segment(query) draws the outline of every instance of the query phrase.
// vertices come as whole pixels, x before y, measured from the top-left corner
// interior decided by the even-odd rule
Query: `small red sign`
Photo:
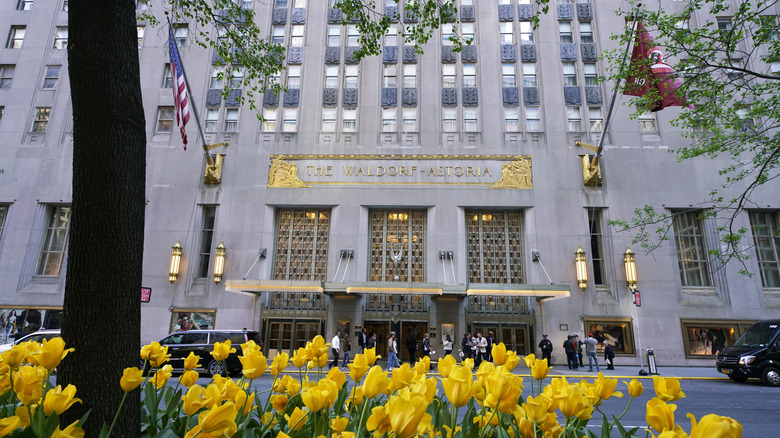
[[[640,291],[638,290],[636,290],[633,292],[634,296],[634,302],[637,307],[641,307],[641,298]]]
[[[149,288],[142,287],[141,290],[141,302],[144,303],[149,303],[151,298],[152,290],[153,289]]]

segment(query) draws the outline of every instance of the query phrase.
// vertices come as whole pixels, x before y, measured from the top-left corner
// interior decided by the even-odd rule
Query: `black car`
[[[242,330],[188,330],[190,331],[174,332],[158,342],[162,345],[168,347],[168,352],[171,356],[169,362],[176,371],[182,371],[185,358],[192,352],[201,357],[197,370],[206,372],[212,376],[225,373],[221,362],[215,360],[211,355],[215,342],[231,341],[231,347],[236,348],[236,353],[231,353],[225,362],[229,374],[237,373],[243,368],[238,356],[242,354],[241,345],[251,340],[261,346],[260,336],[258,332]]]
[[[735,341],[733,345],[720,352],[717,356],[716,363],[718,371],[727,375],[732,380],[736,382],[743,382],[750,378],[760,378],[765,385],[776,387],[780,387],[780,320],[758,321],[753,325]]]

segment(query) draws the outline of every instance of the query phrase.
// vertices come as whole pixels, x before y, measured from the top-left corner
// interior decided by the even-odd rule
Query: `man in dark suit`
[[[367,335],[366,330],[364,327],[361,332],[361,333],[358,334],[358,338],[359,354],[363,354],[367,344]]]
[[[410,359],[409,363],[413,366],[416,362],[415,359],[417,347],[416,337],[413,330],[410,329],[408,336],[406,340],[406,347],[407,347]]]

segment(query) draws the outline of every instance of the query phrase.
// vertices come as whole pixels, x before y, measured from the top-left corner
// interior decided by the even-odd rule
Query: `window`
[[[294,0],[293,3],[293,8],[305,8],[306,6],[306,0]]]
[[[359,46],[359,41],[360,35],[356,25],[347,25],[347,40],[346,42],[348,47],[352,47]]]
[[[465,22],[461,24],[461,30],[462,36],[464,43],[470,42],[474,45],[475,37],[475,30],[474,23]]]
[[[565,21],[559,22],[559,27],[560,43],[573,43],[572,30],[571,26],[571,22]]]
[[[325,78],[325,88],[338,88],[338,65],[326,65]]]
[[[330,209],[278,209],[276,217],[276,229],[273,268],[273,278],[277,280],[296,280],[325,281],[327,277],[327,267],[330,225]]]
[[[2,238],[4,228],[4,224],[7,216],[8,209],[8,205],[0,205],[0,238]]]
[[[597,347],[597,354],[601,354],[606,343],[610,345],[616,355],[635,355],[635,350],[633,336],[633,323],[631,319],[627,318],[595,319],[585,318],[584,323],[584,333],[592,333],[598,342]]]
[[[475,64],[463,64],[463,87],[477,87],[476,78],[476,68]]]
[[[780,75],[780,62],[776,62],[778,61],[774,62],[771,62],[770,67],[770,71],[772,75],[776,76]]]
[[[576,106],[567,106],[567,112],[568,130],[574,132],[581,131],[581,114],[580,107]]]
[[[9,33],[9,36],[6,47],[13,49],[17,48],[21,48],[24,38],[26,30],[26,26],[11,26]]]
[[[396,132],[396,122],[397,112],[396,108],[383,108],[382,111],[382,118],[381,122],[382,126],[382,132]]]
[[[456,108],[442,108],[443,132],[457,132],[457,123]]]
[[[7,65],[0,65],[0,89],[9,89],[12,83],[15,71],[15,65],[5,64]]]
[[[455,87],[455,64],[442,64],[442,87],[446,88],[451,87]]]
[[[674,27],[677,30],[688,30],[689,28],[689,21],[686,19],[680,19],[675,22]]]
[[[537,85],[536,72],[535,67],[536,63],[524,63],[522,69],[523,67],[523,86],[532,87],[536,87]]]
[[[416,64],[403,64],[403,88],[417,88],[417,83]]]
[[[267,132],[276,132],[277,108],[264,108],[262,116],[263,120],[261,127],[262,131]]]
[[[673,225],[682,286],[711,286],[708,257],[706,250],[702,224],[698,211],[688,211],[674,213]]]
[[[768,36],[768,41],[776,41],[780,39],[780,35],[778,32],[778,27],[777,16],[760,16],[761,27],[764,29],[771,29]]]
[[[726,69],[727,75],[730,80],[736,80],[744,75],[744,67],[745,67],[743,59],[729,59],[727,62],[730,67],[733,67],[733,69]]]
[[[301,82],[301,65],[287,65],[287,81],[286,86],[290,89],[299,89]]]
[[[749,215],[752,235],[756,253],[756,257],[761,275],[762,285],[765,288],[780,288],[780,223],[777,212],[773,212],[751,211]]]
[[[644,133],[652,133],[657,131],[655,114],[646,112],[639,115],[638,118],[640,126],[640,131]]]
[[[452,23],[446,23],[441,25],[441,29],[442,41],[442,45],[453,45],[452,39],[455,38],[454,31],[454,27]]]
[[[600,107],[590,107],[588,110],[589,113],[590,129],[591,132],[600,132],[603,128],[603,119],[602,112]]]
[[[284,26],[279,25],[275,25],[272,29],[272,42],[276,44],[284,44],[284,30],[285,32]]]
[[[576,71],[576,65],[573,63],[563,63],[563,70],[564,86],[578,86]]]
[[[737,121],[740,125],[740,129],[744,132],[753,128],[754,122],[752,118],[750,117],[751,107],[748,105],[739,108],[735,110]]]
[[[36,107],[35,110],[35,118],[33,122],[33,132],[46,132],[48,123],[49,122],[51,107]]]
[[[527,130],[530,132],[537,132],[541,131],[540,120],[540,111],[539,107],[526,107],[526,118]]]
[[[71,217],[71,207],[67,206],[51,206],[50,212],[41,248],[36,275],[55,276],[60,275],[62,266],[66,255],[70,219]]]
[[[519,112],[517,107],[508,107],[504,109],[505,131],[510,132],[517,132],[520,130],[519,123]]]
[[[591,63],[587,62],[583,63],[583,67],[585,80],[585,86],[596,86],[597,84],[598,73],[597,70],[596,63]]]
[[[513,31],[513,22],[500,22],[500,32],[501,44],[514,44]]]
[[[275,0],[275,8],[287,8],[288,4],[288,1],[286,0]]]
[[[586,21],[582,21],[579,23],[580,39],[580,43],[592,43],[594,42],[592,26],[591,22]]]
[[[328,25],[328,47],[336,47],[340,45],[341,26],[337,25]]]
[[[335,132],[336,128],[336,108],[322,108],[322,120],[321,131],[326,132]]]
[[[224,132],[237,132],[237,127],[239,116],[239,108],[226,108],[225,113],[225,125]]]
[[[175,24],[174,27],[174,38],[178,47],[184,47],[187,45],[188,35],[188,25],[184,24]]]
[[[300,47],[304,45],[304,32],[305,26],[301,24],[291,25],[291,32],[290,47]]]
[[[209,88],[214,89],[223,89],[223,79],[225,68],[224,66],[213,66],[210,81]]]
[[[370,240],[369,281],[425,282],[425,260],[427,252],[425,247],[426,215],[424,210],[413,210],[400,209],[396,210],[373,210],[370,214]],[[398,260],[396,263],[391,256]]]
[[[604,249],[602,227],[602,223],[603,209],[588,208],[588,218],[590,238],[590,251],[592,260],[594,285],[606,285],[606,263],[604,257]]]
[[[397,68],[396,64],[383,64],[383,88],[397,88]]]
[[[136,0],[136,10],[140,11],[144,11],[148,9],[148,1],[150,0]]]
[[[234,66],[231,71],[230,83],[230,87],[234,89],[236,88],[240,88],[243,81],[244,75],[243,66]],[[289,67],[288,70],[289,72]]]
[[[502,63],[502,87],[516,87],[515,72],[515,67],[514,63]]]
[[[143,40],[145,35],[145,26],[138,26],[136,27],[137,31],[137,36],[138,48],[141,49],[143,44]]]
[[[55,32],[55,37],[54,42],[53,49],[58,49],[62,50],[67,49],[68,41],[68,27],[63,27],[57,26]]]
[[[18,10],[32,10],[33,0],[19,0],[17,7]]]
[[[4,111],[4,106],[0,106],[0,120],[1,122],[3,117]]]
[[[417,110],[414,108],[403,108],[403,132],[417,132]]]
[[[398,28],[392,24],[388,29],[385,35],[385,43],[384,41],[385,46],[398,46]]]
[[[66,12],[70,11],[69,10],[69,0],[64,0],[63,3],[62,10]]]
[[[158,133],[170,133],[172,130],[174,115],[174,106],[162,106],[158,107],[157,122],[155,132]]]
[[[507,5],[511,4],[511,0],[499,0],[498,3],[500,5]]]
[[[202,220],[200,236],[200,242],[196,274],[196,278],[207,278],[209,271],[211,250],[215,225],[216,205],[202,205]]]
[[[285,108],[283,114],[283,132],[296,132],[297,128],[297,109],[293,108]]]
[[[732,346],[735,341],[749,326],[749,324],[735,324],[728,321],[706,320],[681,320],[683,340],[687,357],[692,358],[712,357],[727,347]]]
[[[56,88],[56,87],[61,69],[61,65],[51,65],[46,67],[46,71],[42,87],[44,89],[52,89]]]
[[[205,127],[205,133],[212,133],[217,132],[219,121],[219,108],[206,108]]]
[[[344,88],[358,88],[358,65],[346,65],[345,67]]]
[[[521,44],[533,44],[534,39],[533,38],[533,27],[531,22],[523,21],[519,23],[520,31],[520,40]]]
[[[731,18],[717,18],[717,23],[719,30],[726,32],[731,31],[733,27],[733,23]]]
[[[464,131],[469,132],[474,132],[478,131],[478,112],[477,108],[464,108],[463,112],[464,122]]]
[[[524,280],[523,260],[521,255],[524,254],[523,242],[522,211],[481,210],[468,210],[466,214],[466,234],[468,261],[468,283],[510,284],[522,284]]]
[[[342,113],[342,128],[343,132],[356,132],[356,124],[357,112],[356,108],[343,108]]]

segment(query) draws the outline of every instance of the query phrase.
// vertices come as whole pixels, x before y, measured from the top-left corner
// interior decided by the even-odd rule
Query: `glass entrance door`
[[[526,327],[512,326],[502,325],[501,327],[500,336],[497,340],[497,342],[503,342],[508,350],[516,351],[518,355],[526,355],[533,351],[527,349],[528,344],[527,331]]]
[[[365,321],[364,326],[366,329],[367,336],[370,337],[374,334],[378,335],[375,347],[376,348],[375,353],[382,356],[383,359],[386,359],[388,354],[387,345],[387,341],[389,337],[390,327],[390,322],[370,321]],[[356,341],[353,345],[357,345]]]
[[[407,362],[411,360],[407,346],[407,341],[410,331],[416,340],[417,350],[416,349],[415,361],[421,357],[422,349],[422,342],[423,336],[427,331],[427,322],[401,322],[401,334],[399,337],[399,356],[403,362]],[[415,366],[411,362],[410,365]]]
[[[267,357],[272,358],[278,353],[286,352],[291,356],[297,348],[305,347],[306,343],[314,338],[316,335],[321,334],[322,321],[310,320],[268,320],[265,340]],[[326,338],[326,342],[331,341]]]

